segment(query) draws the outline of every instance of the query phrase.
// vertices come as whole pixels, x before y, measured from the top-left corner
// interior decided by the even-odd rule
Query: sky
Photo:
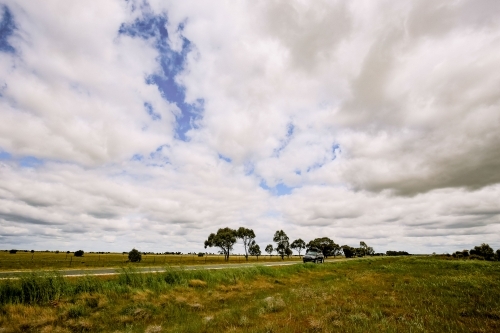
[[[172,1],[154,0],[58,1],[0,0],[0,249],[127,251],[134,247],[142,251],[204,252],[203,241],[219,228],[244,226],[254,230],[261,248],[272,242],[274,231],[283,229],[292,240],[328,237],[341,245],[357,246],[363,240],[377,252],[400,250],[416,253],[443,253],[469,249],[484,242],[500,249],[500,4],[499,0],[444,1],[302,1]]]

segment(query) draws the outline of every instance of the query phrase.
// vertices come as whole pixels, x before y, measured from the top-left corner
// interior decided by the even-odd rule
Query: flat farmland
[[[65,278],[56,273],[46,272],[26,275],[17,280],[0,280],[0,332],[10,333],[27,332],[132,332],[136,333],[183,332],[298,332],[465,332],[500,332],[500,263],[494,262],[424,257],[386,257],[358,260],[339,260],[321,265],[301,264],[277,267],[251,266],[240,268],[213,270],[186,270],[172,267],[163,272],[139,274],[132,269],[125,269],[117,276],[89,276]]]
[[[18,252],[14,254],[4,251],[0,252],[0,271],[46,270],[72,269],[126,267],[128,266],[137,267],[156,267],[167,266],[203,265],[242,263],[247,262],[244,256],[240,255],[231,255],[228,262],[226,262],[223,255],[208,255],[201,257],[192,254],[172,255],[154,254],[142,255],[142,260],[138,263],[132,263],[128,262],[128,255],[119,253],[100,254],[96,253],[85,253],[83,257],[76,257],[71,253],[37,252],[33,253],[27,252]],[[283,261],[279,256],[267,256],[254,257],[249,256],[248,263],[273,262]],[[286,261],[299,261],[302,259],[297,256],[283,259]]]

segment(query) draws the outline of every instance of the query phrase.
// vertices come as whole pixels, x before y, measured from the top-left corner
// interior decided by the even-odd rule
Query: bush
[[[476,254],[473,254],[469,256],[469,259],[472,260],[485,260],[485,258],[481,256]]]
[[[84,255],[84,251],[82,250],[77,250],[79,251],[75,251],[74,256],[78,257],[82,257]]]
[[[386,251],[386,255],[389,256],[400,256],[411,255],[408,252],[404,251]],[[446,256],[450,256],[449,254]]]
[[[475,246],[474,249],[471,249],[470,252],[471,255],[475,255],[480,256],[487,260],[494,260],[495,254],[493,250],[488,244],[484,243],[479,246]]]
[[[13,249],[8,252],[11,254],[16,254],[18,250]]]
[[[203,257],[205,254],[206,253],[200,252],[198,253],[198,257]]]
[[[142,255],[137,249],[133,248],[128,254],[128,258],[130,262],[140,262],[142,258]]]

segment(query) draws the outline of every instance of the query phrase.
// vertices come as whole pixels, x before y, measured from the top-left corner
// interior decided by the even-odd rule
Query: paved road
[[[291,262],[265,262],[257,264],[254,263],[230,264],[202,265],[180,266],[172,266],[172,268],[182,268],[186,270],[216,269],[235,268],[262,266],[283,266],[303,263],[300,261],[293,261]],[[120,274],[121,270],[120,268],[102,268],[98,269],[89,269],[81,270],[77,269],[73,270],[58,270],[57,272],[65,276],[71,277],[69,276],[100,275],[115,275]],[[25,274],[31,273],[28,271],[11,271],[9,272],[0,272],[0,279],[15,279]],[[165,267],[142,267],[135,269],[139,272],[145,273],[148,272],[161,272],[165,271]],[[333,260],[327,260],[324,262],[338,262],[346,260],[344,259],[337,259]],[[40,270],[34,272],[42,272]]]

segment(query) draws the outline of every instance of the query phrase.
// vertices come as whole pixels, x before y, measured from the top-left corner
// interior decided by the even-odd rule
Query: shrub
[[[479,246],[475,246],[474,249],[471,249],[470,254],[473,255],[477,255],[482,257],[487,260],[494,260],[495,254],[493,250],[488,244],[484,243]]]
[[[485,258],[481,256],[476,254],[473,254],[469,256],[469,259],[474,260],[485,260]]]
[[[198,257],[203,257],[205,254],[206,253],[200,252],[198,253]]]
[[[389,256],[398,256],[411,255],[408,252],[404,251],[386,251],[386,255]],[[450,256],[449,254],[446,256]]]
[[[133,248],[128,254],[128,258],[130,262],[140,262],[142,258],[142,255],[137,249]]]
[[[74,256],[78,257],[82,257],[84,255],[84,251],[82,250],[77,250],[79,251],[75,251]]]
[[[18,250],[13,249],[8,252],[11,254],[16,254]]]

